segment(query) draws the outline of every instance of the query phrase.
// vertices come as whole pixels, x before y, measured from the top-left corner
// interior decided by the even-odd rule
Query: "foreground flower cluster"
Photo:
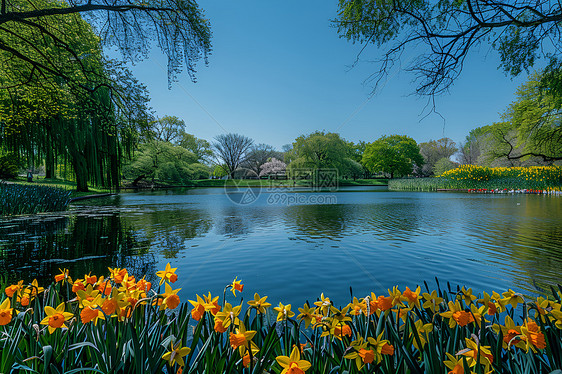
[[[381,295],[371,294],[362,298],[353,297],[348,304],[339,306],[323,294],[314,302],[295,308],[290,304],[271,305],[267,297],[256,293],[245,303],[237,301],[245,287],[238,278],[226,286],[222,299],[209,293],[183,303],[172,285],[177,279],[176,269],[168,264],[164,270],[157,272],[157,285],[144,278],[136,279],[126,269],[110,268],[107,277],[88,274],[73,280],[65,269],[55,276],[55,282],[45,290],[35,281],[26,286],[23,281],[4,286],[0,306],[0,372],[7,373],[23,370],[34,372],[56,371],[63,372],[83,368],[105,373],[158,372],[178,373],[231,372],[292,374],[332,372],[365,373],[546,373],[562,368],[562,331],[561,290],[553,291],[550,299],[544,297],[528,300],[512,290],[474,295],[471,289],[430,290],[426,284],[424,293],[420,287],[400,289],[396,287]]]

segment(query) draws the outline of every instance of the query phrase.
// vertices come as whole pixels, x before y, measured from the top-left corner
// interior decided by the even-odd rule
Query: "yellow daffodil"
[[[350,309],[350,314],[354,316],[358,316],[362,314],[366,314],[367,306],[365,301],[363,300],[359,301],[356,297],[354,297],[352,303],[348,304],[348,306]]]
[[[65,311],[65,304],[64,302],[60,304],[55,309],[50,306],[45,306],[44,310],[45,310],[46,317],[39,323],[48,326],[48,330],[51,334],[58,328],[67,328],[65,322],[71,319],[74,315],[71,313]]]
[[[310,308],[308,304],[304,304],[303,308],[298,308],[298,311],[301,313],[297,316],[297,320],[304,320],[305,324],[305,328],[308,328],[311,323],[312,322],[317,320],[316,317],[316,308]]]
[[[184,362],[183,358],[189,354],[191,350],[189,347],[182,347],[180,341],[174,346],[172,342],[170,344],[170,351],[164,354],[162,357],[167,362],[170,367],[177,363],[181,367],[185,366],[185,362]]]
[[[284,305],[280,302],[278,307],[274,307],[274,310],[278,312],[277,319],[277,321],[283,321],[294,316],[296,314],[295,313],[291,311],[291,304]]]
[[[261,314],[265,314],[267,307],[268,309],[271,305],[270,303],[266,302],[268,296],[260,297],[258,293],[254,293],[254,300],[252,300],[248,301],[248,306],[249,304],[252,308],[256,309],[256,313]]]
[[[210,292],[209,291],[208,295],[203,295],[204,299],[204,306],[205,310],[211,312],[212,315],[216,315],[221,309],[221,307],[218,302],[219,296],[213,297],[215,298],[212,297]]]
[[[422,320],[417,320],[414,324],[414,328],[416,329],[417,333],[421,346],[422,347],[419,346],[418,341],[415,337],[413,340],[413,344],[415,348],[421,351],[423,347],[424,347],[426,343],[428,338],[428,334],[433,330],[433,324],[431,323],[423,324]],[[414,333],[410,331],[410,337],[414,335]]]
[[[230,303],[225,303],[224,309],[216,314],[215,318],[220,320],[224,329],[228,328],[231,324],[235,326],[240,324],[240,320],[238,318],[241,309],[241,305],[233,307]]]
[[[177,276],[174,272],[178,269],[176,268],[171,268],[171,267],[170,263],[167,263],[164,271],[157,271],[156,274],[160,279],[159,285],[161,285],[166,281],[173,283],[177,280]]]
[[[511,289],[510,289],[506,292],[502,293],[503,298],[502,300],[504,304],[505,305],[509,304],[515,309],[519,303],[524,303],[524,300],[521,294],[517,293],[516,293]]]
[[[311,367],[310,361],[302,360],[301,361],[299,349],[300,348],[294,347],[289,357],[285,356],[277,356],[276,359],[277,363],[283,368],[282,374],[302,374]]]
[[[319,301],[314,302],[314,305],[318,307],[321,313],[325,316],[326,316],[332,305],[331,301],[328,297],[324,297],[324,294],[322,293]]]

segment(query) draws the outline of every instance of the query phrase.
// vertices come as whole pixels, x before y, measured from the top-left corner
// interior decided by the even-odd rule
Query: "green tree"
[[[213,155],[213,151],[210,143],[206,140],[197,138],[194,135],[183,132],[179,145],[193,153],[196,157],[198,162],[205,163],[205,164],[209,163]]]
[[[494,156],[499,157],[504,157],[508,160],[535,160],[535,164],[539,162],[549,164],[562,159],[562,101],[557,92],[551,92],[543,89],[542,75],[534,74],[529,80],[518,89],[516,99],[505,112],[502,117],[504,121],[493,125],[491,129],[497,145],[494,149]]]
[[[336,133],[332,133],[321,131],[317,131],[311,134],[299,136],[292,145],[292,149],[286,153],[290,162],[288,165],[288,169],[303,168],[316,169],[335,168],[342,172],[345,168],[346,164],[346,160],[350,155],[350,149],[348,143]]]
[[[414,139],[407,136],[392,135],[390,136],[384,136],[371,143],[367,144],[363,157],[362,162],[369,171],[373,173],[388,173],[392,179],[396,175],[404,176],[412,173],[414,166],[422,167],[424,161],[417,144]]]
[[[437,162],[443,158],[448,158],[458,151],[456,144],[449,138],[442,138],[437,140],[430,140],[427,142],[419,143],[420,152],[424,159],[424,164],[421,170],[421,174],[425,176],[431,176],[434,172],[433,170]]]
[[[152,183],[157,179],[164,182],[187,183],[191,180],[195,179],[208,178],[209,174],[208,168],[204,165],[198,163],[195,155],[191,152],[180,146],[158,140],[154,140],[142,144],[130,163],[124,167],[124,171],[125,177],[133,179],[133,184],[137,184],[142,179],[151,179]]]
[[[544,0],[489,1],[485,0],[445,0],[435,1],[425,0],[407,1],[385,0],[340,0],[338,15],[334,22],[341,37],[364,45],[360,53],[364,53],[368,45],[374,44],[378,51],[382,46],[386,49],[380,61],[379,70],[372,76],[376,83],[385,77],[394,66],[400,66],[400,59],[404,51],[412,51],[418,55],[407,68],[415,74],[417,81],[416,93],[423,95],[434,95],[447,91],[457,77],[461,74],[465,60],[471,51],[482,46],[493,48],[499,53],[503,70],[514,77],[531,67],[540,56],[548,60],[551,66],[557,66],[562,40],[558,26],[562,18],[562,7],[560,3]]]
[[[87,191],[89,182],[104,186],[119,187],[121,158],[129,153],[140,129],[146,123],[147,99],[144,95],[144,89],[122,65],[103,59],[99,37],[95,36],[90,25],[76,15],[62,14],[55,18],[43,17],[41,32],[24,22],[7,22],[0,25],[0,39],[38,63],[52,66],[56,73],[32,67],[29,75],[27,62],[14,57],[7,51],[0,49],[0,60],[3,68],[0,73],[0,142],[5,148],[24,155],[30,165],[45,162],[47,176],[53,177],[56,164],[61,160],[72,165],[78,190]],[[29,2],[21,2],[15,9],[31,9]],[[44,1],[41,6],[52,6],[60,4]],[[58,56],[56,61],[48,60],[54,52]],[[72,75],[72,79],[65,79],[63,75]],[[64,46],[73,46],[71,50]],[[20,84],[25,78],[25,85]]]

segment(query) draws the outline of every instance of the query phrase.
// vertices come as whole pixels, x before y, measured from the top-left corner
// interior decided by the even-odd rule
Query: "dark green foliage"
[[[7,179],[11,179],[15,178],[18,174],[19,168],[19,161],[16,155],[12,153],[8,153],[0,156],[0,178]]]
[[[45,186],[40,186],[0,183],[0,216],[9,215],[32,214],[43,212],[63,211],[67,209],[70,199],[71,192],[62,189]]]

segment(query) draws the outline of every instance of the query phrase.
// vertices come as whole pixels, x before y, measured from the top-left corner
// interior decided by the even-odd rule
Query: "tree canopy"
[[[397,175],[405,176],[412,173],[414,166],[422,167],[424,161],[421,155],[419,148],[415,140],[407,136],[392,135],[390,136],[383,136],[372,143],[367,144],[362,161],[366,168],[373,173],[389,173],[392,179]]]
[[[85,17],[94,28],[99,41],[105,45],[118,49],[126,61],[137,61],[147,55],[153,40],[168,59],[168,77],[170,83],[184,68],[193,80],[196,62],[201,58],[206,59],[211,50],[209,21],[203,17],[203,13],[195,1],[155,0],[142,1],[120,0],[1,0],[0,9],[0,49],[3,61],[16,60],[19,73],[8,86],[23,85],[38,77],[49,74],[69,83],[90,91],[95,90],[98,86],[85,84],[75,78],[75,69],[69,70],[61,68],[61,60],[63,64],[69,58],[77,64],[85,77],[94,78],[93,71],[86,65],[81,63],[86,54],[73,42],[60,37],[69,20]],[[34,42],[37,38],[54,42],[50,50],[36,49]],[[92,38],[85,30],[83,35],[75,34],[83,43],[86,38]]]
[[[483,45],[490,46],[499,53],[503,70],[514,77],[531,67],[539,57],[546,58],[551,65],[557,65],[562,42],[559,24],[562,19],[562,7],[560,2],[541,0],[490,1],[486,0],[442,0],[438,1],[424,0],[407,1],[385,0],[340,0],[338,14],[334,22],[341,37],[363,44],[362,54],[369,44],[387,49],[379,61],[379,69],[372,77],[376,83],[385,78],[393,67],[400,64],[401,58],[406,50],[413,52],[418,56],[408,63],[407,69],[415,74],[417,82],[416,92],[421,95],[434,95],[446,91],[461,73],[466,59],[470,52]]]

